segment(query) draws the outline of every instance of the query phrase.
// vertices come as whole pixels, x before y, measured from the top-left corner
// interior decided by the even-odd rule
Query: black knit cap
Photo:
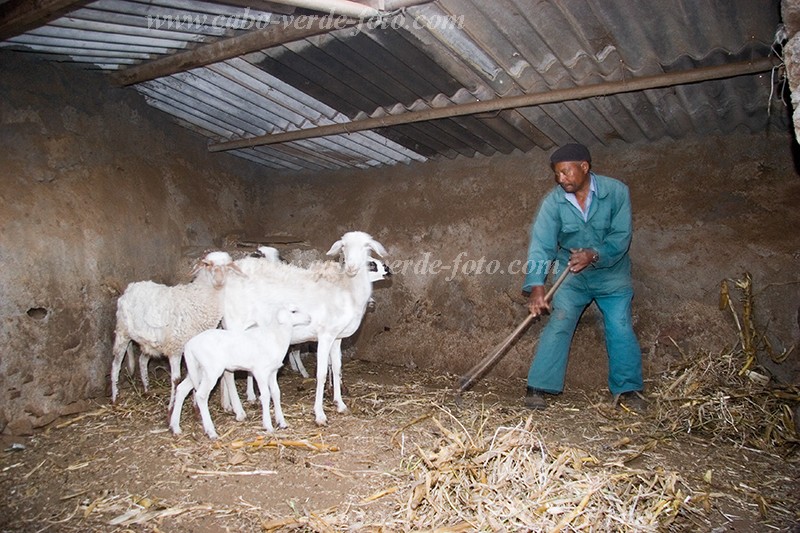
[[[551,165],[561,162],[584,161],[591,163],[591,156],[587,147],[582,144],[574,143],[570,143],[558,148],[550,157]]]

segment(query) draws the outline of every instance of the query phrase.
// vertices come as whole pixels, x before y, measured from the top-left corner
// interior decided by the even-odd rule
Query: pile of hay
[[[651,471],[629,468],[617,463],[604,464],[590,453],[579,448],[564,446],[549,447],[533,428],[532,417],[515,427],[498,427],[490,435],[471,437],[466,430],[452,431],[433,418],[442,433],[441,442],[433,450],[418,449],[415,461],[408,465],[415,481],[404,492],[405,498],[395,514],[396,522],[407,524],[408,530],[431,529],[454,531],[557,531],[586,529],[600,531],[656,531],[671,523],[679,513],[690,513],[690,491],[676,474],[661,470]]]
[[[701,352],[692,357],[684,356],[685,362],[681,368],[668,373],[659,380],[660,386],[653,392],[654,406],[652,415],[660,430],[671,436],[690,433],[700,434],[714,441],[725,440],[762,450],[786,446],[791,453],[800,442],[795,410],[800,402],[800,387],[776,383],[767,370],[758,366],[758,361],[768,357],[775,362],[781,362],[787,358],[791,350],[778,355],[774,354],[764,334],[754,325],[752,283],[750,275],[745,273],[741,280],[724,280],[721,287],[720,310],[730,310],[738,331],[738,343],[732,348],[717,353]],[[730,295],[729,283],[740,292],[738,311]]]
[[[315,438],[292,431],[283,438],[266,438],[256,430],[215,412],[223,435],[218,442],[187,436],[175,440],[163,426],[164,404],[169,385],[165,378],[156,398],[130,395],[121,403],[77,416],[40,436],[32,458],[13,462],[11,450],[0,465],[0,484],[11,488],[6,495],[33,494],[53,480],[84,474],[85,484],[26,512],[23,522],[67,531],[114,530],[130,527],[194,531],[215,523],[234,530],[293,531],[620,531],[711,531],[743,515],[761,528],[784,528],[800,520],[797,420],[793,411],[800,400],[799,388],[775,383],[757,361],[771,353],[753,323],[749,277],[733,283],[743,293],[740,312],[724,290],[722,304],[732,311],[740,336],[736,347],[716,353],[699,353],[658,379],[658,387],[648,392],[650,407],[645,415],[612,408],[607,401],[557,399],[549,410],[532,414],[506,394],[466,392],[463,406],[453,405],[455,377],[385,367],[348,382],[351,413],[337,418],[335,430],[315,430]],[[129,494],[125,484],[116,487],[129,465],[93,447],[96,435],[106,435],[119,453],[140,457],[151,452],[175,457],[175,465],[145,485],[144,492],[179,483],[175,479],[233,480],[244,495],[242,502],[212,505],[192,494],[155,497]],[[325,510],[248,504],[248,480],[279,472],[312,478],[323,472],[344,479],[357,478],[364,469],[375,484],[357,486],[359,494],[342,493],[341,502]],[[366,450],[371,462],[358,470],[342,470],[333,458]],[[23,512],[27,500],[14,497],[4,502]],[[702,459],[683,457],[684,452],[701,448]],[[306,392],[286,386],[288,395]],[[286,375],[285,384],[300,380]]]

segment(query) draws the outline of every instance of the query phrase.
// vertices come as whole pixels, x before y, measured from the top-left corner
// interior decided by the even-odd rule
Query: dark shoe
[[[547,408],[547,402],[544,396],[544,393],[538,390],[529,387],[527,390],[525,400],[525,407],[529,409],[536,410],[543,410]]]
[[[614,404],[618,405],[627,410],[632,411],[638,414],[644,414],[647,410],[647,403],[640,391],[629,391],[616,396]]]

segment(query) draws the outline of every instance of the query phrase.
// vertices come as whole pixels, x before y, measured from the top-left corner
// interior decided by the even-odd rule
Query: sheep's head
[[[193,276],[202,271],[206,272],[210,278],[213,286],[217,289],[221,288],[224,284],[228,271],[234,271],[237,275],[246,276],[234,262],[228,253],[220,251],[210,252],[197,263],[192,271]]]
[[[340,240],[333,244],[327,255],[334,256],[340,253],[344,256],[344,266],[346,274],[351,277],[357,275],[360,269],[365,267],[370,257],[370,251],[374,252],[381,257],[385,256],[387,252],[382,245],[365,232],[355,231],[344,234]]]
[[[276,248],[268,246],[262,246],[257,249],[258,257],[265,258],[273,262],[280,262],[280,256],[279,252]]]

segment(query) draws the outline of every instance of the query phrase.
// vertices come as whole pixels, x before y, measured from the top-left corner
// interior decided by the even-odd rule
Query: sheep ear
[[[229,265],[226,265],[237,274],[243,277],[248,278],[247,274],[244,273],[238,265],[234,263],[230,263]]]
[[[381,257],[386,257],[387,253],[383,246],[378,242],[373,239],[366,243],[371,249]]]
[[[201,269],[205,268],[210,265],[209,264],[206,260],[202,259],[197,261],[190,272],[190,276],[192,277],[196,276]]]
[[[326,255],[330,256],[334,256],[340,253],[340,252],[343,247],[343,242],[340,240],[334,243],[330,249],[326,254]]]

